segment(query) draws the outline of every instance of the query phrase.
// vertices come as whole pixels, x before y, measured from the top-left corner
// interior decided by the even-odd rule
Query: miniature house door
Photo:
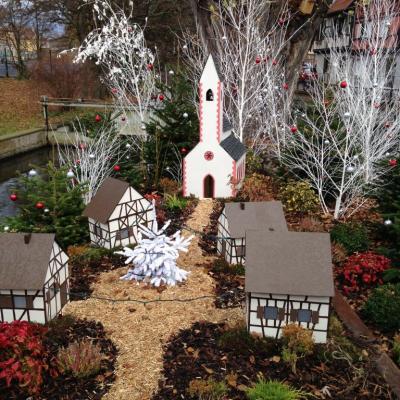
[[[214,179],[211,175],[207,175],[204,179],[204,188],[203,192],[204,194],[204,198],[214,198],[214,188],[215,184]]]

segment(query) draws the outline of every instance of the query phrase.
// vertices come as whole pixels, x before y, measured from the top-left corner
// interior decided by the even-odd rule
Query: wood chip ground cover
[[[111,340],[116,344],[118,351],[115,374],[116,379],[109,391],[103,399],[128,400],[149,400],[158,387],[158,381],[162,378],[163,358],[163,346],[171,336],[181,329],[188,329],[195,321],[204,320],[216,323],[227,322],[234,324],[243,319],[242,309],[216,309],[214,303],[215,282],[203,266],[212,262],[212,257],[203,256],[202,251],[198,245],[198,235],[193,240],[187,254],[182,254],[178,261],[179,265],[190,272],[188,281],[180,286],[168,288],[161,293],[153,289],[131,282],[123,281],[119,279],[126,271],[127,267],[99,273],[97,280],[92,286],[92,296],[86,300],[69,303],[65,308],[65,314],[97,320],[103,324]],[[187,224],[193,230],[202,231],[208,224],[213,205],[213,200],[202,200],[197,206]],[[207,295],[210,298],[188,302],[156,302],[145,305],[137,304],[130,300],[137,299],[150,301],[157,300],[179,299],[183,300]],[[114,302],[101,300],[98,298],[114,298]]]

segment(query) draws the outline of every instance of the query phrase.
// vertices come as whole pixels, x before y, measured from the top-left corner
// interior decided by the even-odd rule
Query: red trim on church
[[[183,159],[182,162],[182,177],[183,181],[182,188],[182,194],[184,198],[186,195],[187,188],[186,187],[187,184],[186,179],[186,170],[185,159]]]
[[[232,189],[232,197],[235,197],[236,195],[236,161],[233,161],[232,164],[232,182],[231,181]]]
[[[201,82],[199,84],[199,142],[202,142],[203,138],[203,100],[204,102],[203,95],[203,86]]]
[[[216,128],[217,136],[217,140],[219,144],[220,142],[221,132],[221,120],[220,116],[221,112],[221,83],[222,82],[218,81],[217,88],[217,130]]]

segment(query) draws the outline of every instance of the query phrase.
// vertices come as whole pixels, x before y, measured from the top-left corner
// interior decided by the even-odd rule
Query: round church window
[[[211,161],[214,157],[214,155],[212,151],[206,151],[204,155],[204,157],[207,161]]]

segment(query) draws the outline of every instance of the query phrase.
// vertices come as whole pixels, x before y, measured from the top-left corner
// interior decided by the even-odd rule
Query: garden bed
[[[28,398],[33,400],[50,399],[76,400],[89,399],[101,399],[108,390],[114,380],[114,368],[117,352],[116,348],[112,342],[108,339],[101,323],[82,319],[76,319],[69,317],[58,317],[49,324],[49,329],[45,336],[43,343],[49,351],[50,368],[55,368],[55,359],[60,349],[65,347],[74,342],[87,339],[100,346],[103,357],[101,363],[101,368],[95,375],[83,378],[77,378],[68,373],[64,374],[52,375],[46,371],[44,375],[43,383],[39,393],[30,397],[20,387],[15,384],[8,388],[4,386],[4,381],[0,381],[0,397],[8,400],[17,399],[24,399]]]
[[[193,382],[207,382],[211,379],[215,382],[224,382],[227,390],[219,399],[246,399],[246,389],[259,379],[260,373],[267,379],[274,379],[285,382],[296,388],[300,388],[321,399],[331,398],[343,400],[393,399],[390,389],[382,382],[382,378],[376,371],[366,352],[356,348],[350,342],[343,340],[345,333],[340,335],[337,343],[333,342],[328,345],[317,345],[313,354],[299,361],[296,375],[292,373],[290,367],[281,360],[281,341],[255,339],[247,334],[244,328],[229,331],[224,324],[213,324],[206,322],[197,322],[189,329],[182,331],[171,339],[165,348],[164,359],[164,379],[160,381],[160,390],[153,396],[152,400],[199,398],[190,396],[188,391]]]
[[[217,250],[216,246],[217,244],[216,238],[218,233],[218,219],[224,207],[225,203],[224,199],[219,199],[214,201],[213,209],[210,215],[210,221],[208,225],[204,227],[203,232],[204,235],[200,237],[199,246],[207,255],[216,254]]]

